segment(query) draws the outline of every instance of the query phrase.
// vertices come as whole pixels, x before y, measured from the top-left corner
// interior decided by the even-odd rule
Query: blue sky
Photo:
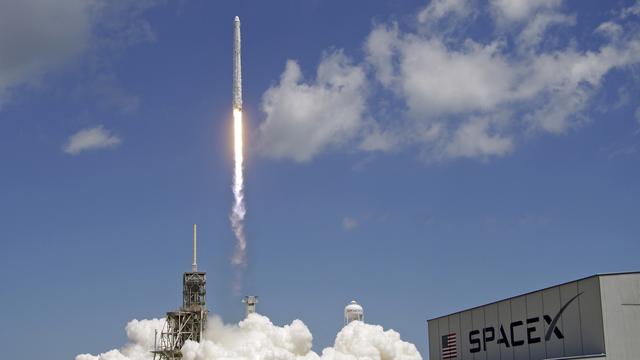
[[[179,306],[181,273],[190,269],[191,223],[199,224],[200,267],[208,272],[208,307],[229,322],[239,321],[244,311],[239,296],[231,292],[233,239],[228,220],[232,200],[231,105],[231,60],[233,16],[242,19],[244,107],[247,127],[246,178],[248,264],[243,292],[260,295],[259,310],[280,325],[300,317],[314,334],[314,350],[330,346],[342,323],[342,307],[353,298],[364,304],[366,321],[398,330],[405,340],[415,343],[426,359],[426,319],[464,308],[595,273],[639,269],[640,237],[640,104],[638,100],[640,51],[640,2],[475,0],[409,1],[176,1],[6,1],[0,3],[0,254],[0,305],[10,326],[0,327],[7,358],[70,358],[81,352],[98,353],[125,343],[123,327],[129,319],[153,318]]]

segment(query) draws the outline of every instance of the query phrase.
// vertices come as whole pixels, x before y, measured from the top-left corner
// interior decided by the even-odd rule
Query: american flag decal
[[[457,350],[456,346],[457,342],[455,333],[453,333],[442,336],[442,360],[451,359],[457,359]]]

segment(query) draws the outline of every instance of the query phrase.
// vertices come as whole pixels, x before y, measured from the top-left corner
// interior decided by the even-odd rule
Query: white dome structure
[[[364,314],[363,307],[353,300],[345,307],[344,312],[344,325],[346,325],[353,321],[364,321]]]

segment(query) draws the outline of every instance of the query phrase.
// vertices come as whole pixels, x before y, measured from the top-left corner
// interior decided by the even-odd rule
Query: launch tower
[[[198,272],[196,259],[197,251],[197,228],[194,223],[193,232],[193,261],[191,271],[183,273],[183,300],[182,307],[176,311],[171,311],[166,313],[166,321],[158,340],[157,333],[156,336],[155,347],[153,351],[154,356],[154,360],[173,360],[182,358],[181,349],[185,342],[188,340],[199,342],[205,329],[208,311],[205,304],[206,286],[206,272]]]

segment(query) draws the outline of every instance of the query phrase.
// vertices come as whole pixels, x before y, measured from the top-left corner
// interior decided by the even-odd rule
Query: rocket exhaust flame
[[[237,240],[236,248],[232,260],[233,266],[246,266],[246,258],[245,251],[247,245],[244,232],[244,219],[246,212],[244,201],[243,180],[243,133],[242,112],[238,109],[233,109],[234,125],[234,154],[235,160],[233,190],[234,198],[234,202],[230,218],[232,227]]]
[[[236,268],[236,277],[234,281],[234,289],[236,293],[240,292],[242,285],[242,271],[246,264],[246,250],[247,244],[244,231],[244,220],[246,212],[244,201],[243,156],[243,134],[242,101],[241,62],[240,21],[237,15],[234,20],[234,38],[233,61],[233,110],[234,144],[234,158],[235,162],[234,169],[233,191],[234,201],[230,218],[231,224],[236,240],[236,245],[234,254],[231,260],[232,265]]]

